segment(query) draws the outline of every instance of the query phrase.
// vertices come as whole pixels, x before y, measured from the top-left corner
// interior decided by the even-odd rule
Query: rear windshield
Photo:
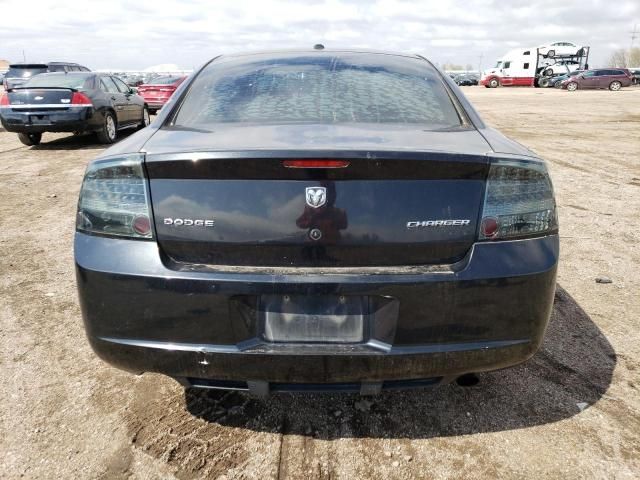
[[[174,121],[175,126],[201,128],[218,123],[369,123],[392,124],[422,124],[431,129],[460,127],[461,120],[448,94],[439,73],[424,60],[394,55],[370,54],[342,54],[337,56],[326,53],[275,56],[269,55],[255,55],[231,58],[211,63],[197,76]]]
[[[181,77],[175,76],[168,76],[164,77],[156,77],[150,80],[148,84],[157,85],[167,85],[172,84],[178,81]]]
[[[22,87],[52,87],[71,88],[79,90],[87,90],[92,88],[93,82],[92,78],[94,74],[43,74],[35,77],[26,82]]]
[[[5,76],[8,78],[29,78],[33,76],[38,74],[47,72],[47,68],[44,64],[43,66],[14,67],[10,67]]]

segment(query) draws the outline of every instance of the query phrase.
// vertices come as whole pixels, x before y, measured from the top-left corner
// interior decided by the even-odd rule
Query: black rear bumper
[[[44,110],[24,112],[17,110],[3,109],[0,117],[2,125],[8,132],[23,133],[62,132],[91,131],[97,130],[101,127],[102,123],[96,116],[93,108],[89,107],[75,108],[69,111],[48,111]]]
[[[557,235],[528,240],[475,244],[467,256],[450,270],[427,273],[337,274],[305,274],[251,273],[248,267],[233,273],[188,271],[169,268],[154,242],[119,240],[76,234],[75,251],[78,288],[87,334],[96,354],[114,366],[134,372],[158,372],[182,379],[184,383],[209,388],[241,388],[253,384],[267,384],[289,390],[303,384],[324,385],[329,389],[344,385],[406,381],[426,378],[430,382],[471,372],[487,371],[515,365],[531,357],[540,346],[552,307],[559,246]],[[262,340],[256,325],[242,316],[234,305],[235,297],[264,294],[376,295],[397,299],[400,307],[396,322],[384,341],[370,341],[355,345],[323,344],[319,345],[275,344]]]

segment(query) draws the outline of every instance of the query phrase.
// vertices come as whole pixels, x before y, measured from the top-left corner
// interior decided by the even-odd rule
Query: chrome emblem
[[[325,205],[327,199],[325,187],[306,187],[306,204],[313,208],[318,208]]]
[[[45,98],[41,96],[35,96],[34,99],[37,100],[42,100]]]

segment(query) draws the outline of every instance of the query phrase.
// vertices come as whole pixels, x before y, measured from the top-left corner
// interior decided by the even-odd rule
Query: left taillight
[[[491,165],[487,179],[483,211],[479,234],[480,240],[505,240],[556,233],[558,229],[556,206],[552,184],[545,165],[539,161],[494,160]]]
[[[0,107],[6,107],[10,105],[8,94],[4,93],[5,94],[0,95]]]
[[[94,162],[88,166],[81,188],[77,212],[76,227],[77,231],[100,235],[147,239],[153,239],[151,214],[146,180],[143,169],[144,156],[137,154]]]
[[[80,92],[74,92],[72,96],[71,103],[72,105],[79,106],[93,106],[92,102],[90,98],[84,94]]]

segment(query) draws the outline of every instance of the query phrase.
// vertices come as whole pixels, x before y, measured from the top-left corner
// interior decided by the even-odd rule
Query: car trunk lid
[[[148,152],[146,162],[158,241],[163,252],[176,262],[193,264],[253,266],[300,266],[341,267],[450,264],[464,257],[475,240],[488,165],[487,145],[476,132],[412,132],[418,136],[431,139],[432,149],[417,150],[410,147],[417,141],[406,131],[365,136],[355,142],[331,137],[338,132],[330,129],[300,140],[299,148],[276,148],[273,128],[246,128],[243,145],[251,147],[257,140],[255,135],[261,131],[263,149],[213,149],[214,143],[230,146],[232,139],[227,134],[205,147],[212,137],[191,132],[161,131],[144,147]],[[305,168],[304,163],[309,160],[334,162],[340,168]],[[176,149],[187,140],[193,152],[165,151]],[[336,148],[342,143],[378,148]],[[356,130],[341,129],[342,133],[353,140]],[[294,129],[286,135],[303,134],[306,128]]]
[[[72,105],[74,89],[67,88],[18,88],[8,92],[9,106],[13,111],[68,110]]]

